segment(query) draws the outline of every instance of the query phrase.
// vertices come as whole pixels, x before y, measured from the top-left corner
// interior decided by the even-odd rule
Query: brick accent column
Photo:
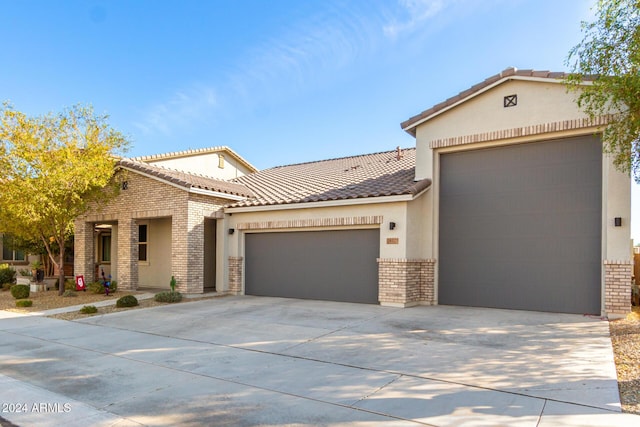
[[[74,239],[74,271],[75,275],[83,275],[86,283],[90,283],[96,280],[94,269],[95,264],[94,255],[94,246],[93,223],[77,220],[74,225],[75,226]]]
[[[127,218],[118,220],[118,244],[117,242],[118,257],[117,261],[118,265],[118,288],[128,290],[137,290],[138,286],[138,226],[134,219]]]
[[[422,303],[431,305],[435,304],[435,267],[436,259],[428,259],[423,261],[421,272],[420,289],[421,301]]]
[[[434,289],[433,276],[435,260],[391,259],[378,259],[379,275],[379,302],[384,305],[407,307],[421,303],[433,304]]]
[[[177,290],[184,293],[188,290],[188,273],[189,263],[187,221],[187,212],[174,212],[172,219],[172,240],[171,244],[172,258],[172,274],[175,278],[177,282]]]
[[[631,311],[631,281],[633,265],[631,261],[620,261],[604,260],[605,278],[605,315],[609,316],[614,315],[614,317],[624,316]]]
[[[189,209],[187,226],[188,228],[188,258],[187,287],[186,292],[191,293],[204,293],[204,217],[200,210],[192,208],[189,202],[190,209]]]
[[[229,293],[236,295],[242,295],[243,265],[243,257],[235,257],[231,256],[228,258],[229,266]]]

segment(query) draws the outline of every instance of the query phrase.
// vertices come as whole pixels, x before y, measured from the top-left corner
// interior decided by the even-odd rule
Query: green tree
[[[582,22],[583,40],[570,51],[566,64],[571,68],[571,73],[567,81],[570,89],[578,90],[577,104],[593,119],[599,116],[611,114],[609,124],[603,132],[604,150],[613,156],[614,164],[619,170],[633,175],[636,181],[640,183],[640,146],[638,138],[640,131],[640,0],[597,0],[595,22]]]
[[[73,231],[73,220],[96,204],[104,203],[117,194],[119,186],[114,177],[114,167],[117,160],[116,155],[127,149],[128,141],[122,134],[109,126],[106,115],[95,115],[92,108],[78,105],[57,114],[30,117],[14,109],[6,102],[0,110],[0,205],[0,232],[6,232],[26,241],[32,241],[35,237],[43,244],[52,263],[58,268],[60,283],[64,283],[63,263],[65,254],[65,241]],[[64,286],[59,286],[59,294],[64,293]]]

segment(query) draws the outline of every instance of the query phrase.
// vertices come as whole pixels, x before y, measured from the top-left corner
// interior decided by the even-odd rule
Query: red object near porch
[[[75,277],[76,281],[76,291],[85,291],[86,289],[86,285],[83,274]]]

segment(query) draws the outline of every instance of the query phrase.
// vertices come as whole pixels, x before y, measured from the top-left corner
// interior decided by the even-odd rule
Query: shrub
[[[76,291],[72,290],[65,290],[62,296],[65,297],[77,297],[77,295]]]
[[[2,291],[7,291],[14,285],[11,283],[3,283],[2,286]]]
[[[98,294],[103,293],[104,293],[104,288],[102,284],[98,282],[91,282],[86,285],[86,289],[90,292]]]
[[[138,305],[138,301],[136,297],[132,295],[125,295],[117,300],[116,302],[116,306],[119,307],[133,307]]]
[[[16,301],[16,307],[31,307],[33,304],[34,303],[30,300],[22,299]]]
[[[97,313],[98,310],[97,307],[93,306],[94,305],[90,305],[88,306],[83,306],[79,311],[80,313],[85,314],[92,314]]]
[[[27,285],[13,285],[10,289],[12,296],[16,299],[24,299],[29,297],[30,291],[30,287]]]
[[[178,292],[168,291],[164,291],[166,292],[161,292],[156,294],[154,298],[156,302],[162,302],[169,303],[180,302],[182,299],[182,294]]]
[[[12,267],[7,264],[0,264],[0,284],[9,283],[15,283],[16,273],[16,272]]]
[[[88,284],[87,285],[87,290],[93,293],[98,294],[105,293],[104,285],[100,282],[93,282]],[[112,293],[116,291],[117,289],[117,281],[113,281],[111,282],[110,283],[109,292]]]
[[[64,283],[64,287],[65,291],[75,291],[76,287],[75,281],[70,279],[66,279]]]

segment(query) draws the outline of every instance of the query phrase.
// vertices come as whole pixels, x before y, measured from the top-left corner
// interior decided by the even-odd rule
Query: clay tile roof
[[[253,193],[243,184],[210,178],[200,175],[187,173],[175,170],[152,165],[142,162],[130,159],[121,159],[118,163],[119,167],[142,173],[160,180],[171,183],[189,190],[193,188],[212,191],[236,196],[247,197],[252,197]]]
[[[253,191],[256,197],[233,204],[232,207],[255,206],[299,203],[399,195],[414,195],[429,187],[430,179],[414,182],[415,170],[415,148],[399,150],[402,157],[398,158],[398,150],[306,163],[276,167],[237,178],[232,181],[244,184]]]
[[[520,70],[514,67],[510,67],[497,74],[490,77],[481,82],[438,104],[401,123],[401,128],[414,136],[416,131],[415,127],[426,119],[453,105],[458,103],[499,82],[502,80],[507,81],[513,78],[519,78],[524,79],[528,78],[539,79],[562,80],[566,79],[569,75],[568,73],[526,69],[528,70]],[[583,76],[584,80],[595,80],[595,76],[588,75]]]

